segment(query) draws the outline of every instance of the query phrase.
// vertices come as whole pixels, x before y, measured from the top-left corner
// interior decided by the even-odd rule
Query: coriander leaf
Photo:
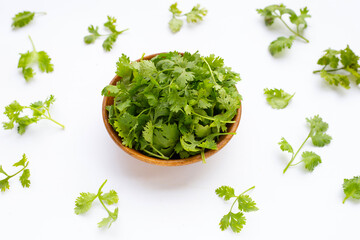
[[[331,85],[337,86],[340,85],[347,89],[350,89],[350,82],[348,77],[344,75],[339,74],[335,74],[329,73],[325,70],[321,70],[321,72],[320,76],[325,80]]]
[[[115,22],[116,24],[117,19],[113,18],[115,17],[107,16],[108,20],[105,24],[104,22],[104,26],[109,29],[112,33],[116,33],[117,31],[116,32],[116,27]]]
[[[102,91],[102,95],[107,96],[115,97],[120,91],[117,87],[112,85],[109,85],[105,87]]]
[[[326,132],[328,128],[328,124],[322,120],[322,118],[317,115],[312,118],[308,119],[309,118],[306,119],[307,121],[310,125],[311,130],[310,135],[312,139],[312,143],[315,145],[313,146],[322,147],[330,143],[332,139],[329,135],[324,132]]]
[[[355,53],[350,49],[348,45],[347,46],[345,49],[341,50],[340,51],[340,56],[342,65],[346,68],[347,67],[351,68],[357,71],[357,70],[359,66],[358,62],[359,58],[359,56],[355,55]]]
[[[197,5],[193,7],[191,11],[185,14],[185,16],[188,18],[186,19],[188,23],[195,23],[199,22],[203,20],[203,16],[206,16],[208,11],[204,8],[200,8],[200,6],[198,3]]]
[[[320,65],[326,66],[328,65],[332,68],[336,68],[338,67],[339,59],[337,56],[340,52],[336,50],[330,49],[330,48],[326,50],[323,52],[327,52],[318,60],[317,64]]]
[[[278,143],[280,146],[280,148],[282,151],[286,151],[293,154],[294,152],[292,146],[288,143],[286,139],[282,137],[280,142]]]
[[[358,177],[354,177],[351,179],[344,179],[343,188],[343,189],[345,196],[345,197],[343,201],[344,204],[346,200],[350,198],[356,199],[360,199],[360,176],[356,176]]]
[[[179,17],[186,16],[186,21],[189,23],[195,23],[199,22],[203,20],[203,17],[207,15],[207,10],[204,8],[200,8],[200,6],[198,3],[197,5],[193,7],[191,11],[182,15],[182,11],[178,10],[177,3],[176,2],[170,6],[169,10],[172,14],[172,18],[169,22],[169,26],[170,30],[174,33],[179,32],[183,25],[183,20],[179,19]]]
[[[118,203],[119,198],[116,191],[112,190],[109,190],[111,191],[102,195],[101,196],[102,199],[106,204],[111,205],[117,203]]]
[[[299,28],[300,25],[303,25],[303,29],[305,29],[307,27],[307,23],[305,19],[305,18],[309,18],[312,16],[307,13],[309,12],[307,8],[308,7],[304,7],[306,8],[300,9],[300,15],[292,14],[290,17],[290,22],[294,24]]]
[[[220,197],[225,199],[223,200],[228,200],[233,197],[235,197],[234,189],[232,187],[226,186],[222,186],[218,188],[215,190],[216,194]]]
[[[289,49],[290,49],[292,45],[295,38],[294,36],[290,36],[289,38],[283,37],[278,37],[277,39],[270,43],[269,48],[270,53],[274,56],[274,55],[279,53],[283,51],[286,47]]]
[[[11,26],[14,28],[20,28],[24,26],[29,24],[33,19],[35,15],[41,14],[42,15],[47,14],[44,12],[39,12],[37,13],[28,11],[24,11],[16,14],[12,19],[13,21]]]
[[[30,175],[30,171],[29,169],[25,169],[23,172],[23,173],[20,177],[20,181],[23,187],[25,187],[29,188],[30,184],[30,180],[29,179]]]
[[[13,164],[14,167],[18,167],[20,166],[23,168],[14,174],[10,175],[6,173],[3,169],[1,165],[0,166],[0,173],[2,173],[7,177],[4,179],[0,180],[0,190],[4,192],[5,190],[10,188],[9,179],[23,172],[19,179],[21,183],[24,188],[27,187],[28,189],[30,185],[30,181],[29,179],[30,175],[30,171],[31,170],[27,169],[29,162],[25,154],[23,154],[22,159],[19,161]]]
[[[150,120],[145,126],[143,132],[143,136],[146,141],[150,144],[152,145],[153,143],[153,128],[154,128],[152,123]]]
[[[96,27],[96,28],[92,25],[91,24],[88,28],[89,33],[91,33],[91,34],[84,37],[84,41],[87,45],[88,44],[94,43],[97,38],[101,36],[98,32],[98,29],[100,28]]]
[[[177,6],[177,2],[176,2],[169,7],[169,11],[174,15],[172,16],[180,16],[182,12],[182,11],[179,10]]]
[[[14,164],[12,165],[15,167],[21,166],[25,167],[25,166],[28,161],[28,160],[25,154],[23,154],[22,159]]]
[[[8,179],[2,179],[4,180],[0,180],[0,189],[3,193],[4,192],[7,190],[5,189],[9,189],[10,186],[9,185]]]
[[[319,155],[318,155],[313,152],[306,151],[302,153],[302,160],[305,164],[305,168],[310,171],[313,171],[315,167],[321,163],[321,159]]]
[[[114,43],[116,42],[118,35],[117,33],[113,33],[109,35],[108,36],[105,40],[102,45],[104,50],[106,51],[110,51],[111,50]]]
[[[285,108],[288,104],[289,102],[295,94],[291,95],[285,92],[284,90],[280,89],[266,89],[268,88],[264,89],[264,94],[266,95],[266,99],[270,106],[275,109],[281,109]]]
[[[106,227],[110,228],[112,224],[112,223],[116,221],[118,216],[118,208],[116,208],[114,212],[114,213],[109,212],[109,216],[107,218],[103,218],[101,222],[98,223],[98,227],[101,228]]]
[[[175,33],[181,30],[181,29],[183,25],[183,20],[175,18],[174,16],[169,22],[169,26],[172,32]]]
[[[74,210],[76,215],[82,214],[91,209],[92,203],[97,197],[97,195],[92,193],[87,192],[89,193],[82,192],[78,198],[76,200],[75,204],[75,208]]]
[[[332,139],[332,137],[325,133],[317,133],[312,136],[312,141],[313,145],[318,147],[322,147],[330,143]]]
[[[219,226],[220,224],[220,229],[223,231],[229,227],[230,225],[230,216],[231,212],[227,213],[229,214],[224,215],[222,219],[220,221]]]
[[[231,212],[230,215],[230,226],[233,232],[238,233],[242,230],[243,227],[246,223],[246,219],[243,213],[242,212],[234,213]]]
[[[253,211],[257,211],[259,209],[256,207],[256,203],[251,199],[249,195],[240,195],[238,198],[238,208],[240,211],[249,212]]]

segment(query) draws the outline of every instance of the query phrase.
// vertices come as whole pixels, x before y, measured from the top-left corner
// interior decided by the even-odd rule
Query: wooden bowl
[[[108,112],[107,114],[106,106],[114,104],[114,97],[103,97],[102,109],[102,113],[103,119],[106,129],[110,136],[117,145],[123,150],[130,155],[139,160],[152,164],[164,166],[176,166],[185,165],[197,162],[202,160],[201,154],[195,155],[188,158],[180,159],[172,159],[166,160],[152,157],[145,155],[138,151],[127,147],[122,144],[122,140],[117,133],[110,124],[108,120]],[[205,152],[205,158],[207,159],[225,146],[229,142],[233,135],[229,134],[220,136],[217,145],[218,150],[209,150]],[[237,115],[233,119],[234,123],[228,124],[228,132],[236,132],[241,118],[242,103],[240,107],[237,111]],[[121,78],[116,75],[109,84],[114,86]],[[160,54],[160,53],[144,56],[142,60],[149,60],[156,56]],[[141,59],[135,60],[140,61]]]

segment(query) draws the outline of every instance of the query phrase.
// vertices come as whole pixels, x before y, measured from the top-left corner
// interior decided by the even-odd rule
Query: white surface
[[[360,55],[360,35],[358,31],[358,11],[360,4],[359,0],[284,1],[287,6],[295,10],[308,5],[312,17],[304,34],[311,40],[308,45],[299,40],[281,57],[273,58],[267,51],[268,44],[282,34],[288,34],[280,24],[268,29],[255,10],[280,1],[180,1],[179,8],[186,11],[198,2],[210,11],[202,24],[190,26],[186,23],[180,33],[172,34],[167,25],[171,16],[167,9],[173,1],[91,1],[10,1],[0,0],[0,29],[1,35],[0,54],[0,110],[15,99],[24,104],[43,99],[53,93],[57,99],[52,109],[52,116],[67,127],[64,131],[50,122],[43,121],[31,126],[22,137],[14,131],[0,130],[0,165],[12,172],[11,165],[26,152],[30,160],[31,188],[23,189],[17,179],[12,179],[9,191],[0,194],[0,225],[1,239],[134,239],[278,239],[344,239],[357,237],[360,217],[360,202],[349,201],[343,206],[342,181],[360,174],[359,148],[360,118],[358,107],[360,100],[360,88],[353,85],[350,90],[337,89],[327,86],[319,76],[311,73],[318,68],[316,62],[326,48],[343,49],[347,44]],[[199,52],[203,55],[213,53],[224,58],[227,65],[241,74],[242,80],[237,86],[243,97],[243,115],[236,135],[224,149],[209,159],[207,164],[199,163],[175,168],[150,165],[131,158],[113,143],[104,128],[101,115],[101,90],[114,76],[116,60],[123,52],[134,61],[144,53],[149,54],[171,50]],[[334,138],[330,146],[314,149],[309,142],[304,149],[317,151],[324,162],[311,173],[305,172],[301,166],[292,168],[283,176],[282,171],[290,156],[281,152],[277,143],[283,135],[297,148],[308,133],[304,118],[319,114],[330,126],[328,133]],[[252,186],[257,186],[250,194],[257,203],[260,211],[246,214],[247,223],[240,234],[219,231],[218,222],[231,206],[215,195],[214,190],[221,185],[231,185],[239,193]],[[105,179],[109,179],[103,190],[115,189],[119,195],[119,218],[108,231],[99,230],[96,225],[107,214],[97,202],[87,215],[74,215],[74,201],[80,192],[95,192]],[[55,71],[50,74],[38,73],[31,82],[26,83],[17,67],[19,54],[31,49],[28,34],[32,37],[38,50],[45,50],[53,60]],[[119,29],[131,28],[120,36],[109,54],[102,50],[100,38],[94,45],[84,45],[83,39],[90,24],[101,26],[106,20],[107,15],[117,17]],[[267,106],[262,89],[275,87],[297,93],[286,109],[277,111]],[[16,30],[11,29],[11,18],[22,10],[47,11],[47,16],[37,16],[29,26]],[[0,121],[6,121],[6,117],[1,114]]]

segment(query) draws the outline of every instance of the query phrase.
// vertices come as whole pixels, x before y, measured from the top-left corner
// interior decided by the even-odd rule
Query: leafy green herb
[[[272,5],[268,6],[263,9],[257,9],[257,11],[260,15],[264,17],[266,27],[267,26],[271,26],[277,18],[278,18],[293,35],[289,37],[280,37],[272,42],[269,47],[269,50],[272,56],[283,51],[286,47],[290,49],[293,43],[296,38],[301,38],[307,43],[310,41],[303,36],[303,30],[307,28],[307,24],[306,19],[312,17],[308,13],[307,7],[300,9],[300,14],[298,15],[292,10],[286,7],[282,4],[278,5]],[[291,28],[285,21],[282,17],[288,14],[290,22],[294,25],[295,29]]]
[[[224,215],[219,224],[222,231],[226,230],[230,226],[233,232],[237,233],[241,231],[243,227],[246,223],[246,219],[243,212],[257,211],[256,203],[251,199],[249,195],[245,195],[245,193],[255,188],[255,186],[252,187],[240,194],[240,195],[236,196],[233,188],[228,186],[222,186],[218,188],[215,191],[218,196],[226,201],[231,200],[229,199],[235,198],[233,203],[228,214]],[[232,210],[236,202],[238,202],[238,206],[239,212],[236,213],[232,212]]]
[[[1,180],[0,181],[0,190],[3,192],[10,188],[9,179],[10,179],[15,176],[22,172],[22,174],[19,179],[23,187],[29,188],[30,184],[30,180],[29,179],[30,175],[30,171],[31,170],[27,169],[29,162],[25,154],[23,154],[22,159],[14,164],[13,165],[14,167],[18,167],[20,166],[23,168],[14,174],[10,175],[4,171],[1,165],[0,166],[0,174],[2,174],[6,176],[7,177]]]
[[[107,205],[112,205],[118,203],[119,198],[116,192],[117,191],[111,190],[107,193],[103,193],[102,190],[107,181],[106,179],[105,181],[101,186],[98,191],[97,194],[91,193],[87,193],[83,192],[79,194],[81,195],[76,199],[75,205],[75,209],[74,210],[77,215],[85,213],[91,209],[93,201],[97,198],[98,198],[101,204],[107,212],[108,213],[108,217],[102,219],[98,224],[98,228],[106,227],[110,228],[111,224],[116,221],[118,216],[118,208],[116,207],[114,211],[115,212],[110,211],[106,206]]]
[[[51,64],[51,59],[45,51],[41,51],[37,52],[35,48],[34,44],[30,36],[29,37],[33,48],[33,52],[28,51],[27,53],[21,54],[18,64],[18,68],[22,68],[22,72],[25,79],[27,81],[34,77],[35,73],[33,69],[31,66],[36,63],[37,63],[39,68],[41,72],[45,72],[48,73],[53,71],[53,64]]]
[[[358,86],[360,83],[360,75],[358,71],[360,66],[358,62],[359,58],[348,46],[344,50],[339,50],[328,49],[324,51],[326,53],[318,60],[317,64],[324,67],[320,70],[313,71],[313,73],[319,73],[320,71],[320,76],[325,80],[331,85],[338,86],[340,85],[348,90],[350,87],[350,78],[354,79]],[[348,72],[347,76],[341,72]],[[332,73],[334,72],[340,72],[338,73]]]
[[[205,163],[204,151],[208,149],[218,149],[216,144],[220,135],[233,134],[227,132],[227,124],[231,123],[241,103],[241,97],[238,92],[235,85],[240,79],[239,75],[224,65],[224,60],[213,55],[202,57],[197,53],[191,54],[187,52],[182,55],[176,52],[162,53],[150,60],[145,60],[130,63],[129,58],[123,55],[118,60],[116,74],[122,78],[115,86],[110,85],[103,88],[102,95],[114,97],[114,105],[107,106],[109,122],[118,133],[124,145],[142,152],[147,155],[163,159],[186,158],[193,155],[201,154]]]
[[[172,32],[174,33],[179,32],[183,25],[183,20],[179,19],[179,17],[185,16],[188,23],[195,23],[200,22],[204,19],[202,18],[207,15],[207,10],[204,8],[200,8],[200,5],[198,4],[192,8],[193,9],[189,12],[184,14],[180,14],[183,12],[179,10],[177,6],[177,2],[176,2],[170,6],[169,10],[172,14],[172,18],[169,22],[169,26]]]
[[[322,120],[322,118],[317,115],[312,118],[305,118],[310,127],[310,131],[308,135],[305,140],[299,148],[295,153],[291,145],[287,142],[285,138],[282,138],[278,144],[280,145],[280,150],[288,152],[292,154],[291,159],[282,173],[285,173],[290,166],[294,166],[300,164],[302,161],[305,165],[305,168],[309,171],[313,171],[315,167],[321,163],[321,159],[320,156],[313,152],[306,151],[302,153],[302,160],[295,164],[292,164],[295,159],[297,155],[300,151],[309,138],[311,138],[313,145],[318,147],[322,147],[330,143],[332,139],[326,132],[328,128],[328,124]]]
[[[26,130],[27,126],[33,123],[37,123],[39,120],[46,119],[51,121],[62,127],[64,130],[65,126],[52,119],[49,111],[50,107],[55,101],[54,95],[50,95],[45,101],[38,101],[33,103],[28,106],[24,106],[20,105],[17,101],[13,101],[12,103],[5,107],[5,111],[4,114],[9,118],[9,122],[3,122],[3,127],[7,130],[15,128],[15,123],[18,125],[17,130],[19,134],[23,134]],[[28,116],[30,115],[20,116],[24,109],[29,109],[32,113],[32,117]]]
[[[284,90],[280,89],[266,89],[268,88],[264,89],[264,93],[267,101],[270,106],[275,109],[281,109],[285,108],[288,104],[289,102],[295,94],[291,95],[285,92]]]
[[[12,25],[13,28],[19,28],[23,27],[28,24],[32,21],[35,15],[44,15],[47,13],[43,12],[36,12],[24,11],[16,14],[12,19],[13,20]]]
[[[106,51],[110,51],[112,49],[113,45],[116,41],[118,36],[124,32],[128,30],[129,29],[122,30],[120,31],[116,30],[116,26],[115,24],[117,20],[113,17],[107,16],[108,20],[104,25],[104,27],[108,29],[111,33],[106,35],[102,35],[98,33],[99,28],[92,25],[88,26],[88,30],[90,34],[84,37],[84,41],[87,45],[88,44],[94,43],[97,38],[104,36],[106,36],[106,38],[103,43],[102,45],[104,50]]]
[[[356,176],[358,177],[354,177],[351,179],[344,179],[343,188],[344,194],[346,195],[343,201],[344,204],[346,200],[350,198],[356,199],[360,199],[360,176]]]

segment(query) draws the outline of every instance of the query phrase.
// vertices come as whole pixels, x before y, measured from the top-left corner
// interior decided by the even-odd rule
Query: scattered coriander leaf
[[[188,23],[196,23],[202,21],[204,16],[206,16],[208,11],[204,8],[200,8],[200,4],[197,4],[197,5],[193,7],[191,11],[183,15],[187,16],[186,17]]]
[[[31,124],[36,123],[40,120],[45,119],[49,120],[55,123],[60,126],[64,129],[64,125],[59,123],[52,118],[49,111],[50,109],[50,105],[54,103],[55,99],[53,95],[50,95],[44,102],[40,101],[32,103],[28,106],[24,106],[20,105],[17,101],[12,102],[7,107],[6,105],[4,113],[8,118],[10,122],[3,122],[3,128],[7,130],[13,129],[15,127],[15,123],[18,125],[17,130],[19,134],[25,133],[27,126]],[[20,114],[26,109],[32,111],[32,117],[28,116],[30,115],[20,116]]]
[[[285,92],[284,90],[280,89],[266,89],[268,88],[264,89],[264,94],[266,95],[266,99],[268,103],[272,108],[277,109],[281,109],[285,108],[288,104],[289,102],[295,94],[291,95]]]
[[[355,82],[358,86],[360,83],[360,75],[358,71],[360,66],[358,62],[359,58],[350,48],[347,44],[347,46],[344,50],[338,50],[328,49],[324,51],[326,53],[318,60],[317,64],[324,67],[320,70],[313,71],[313,73],[320,73],[320,75],[329,85],[338,86],[340,85],[346,89],[350,89],[350,78],[354,79]],[[339,62],[341,64],[339,67]],[[348,74],[344,74],[347,72]]]
[[[30,170],[26,167],[28,167],[29,162],[25,154],[23,154],[22,159],[14,164],[12,165],[15,167],[23,167],[19,171],[11,175],[7,174],[3,169],[1,165],[0,166],[0,174],[2,174],[6,176],[7,177],[1,180],[0,181],[0,191],[4,192],[5,190],[10,188],[9,179],[10,179],[15,176],[22,172],[23,172],[19,179],[23,187],[29,188],[30,186],[30,179],[29,181],[30,174]]]
[[[292,156],[289,162],[285,168],[283,172],[284,174],[290,166],[294,166],[300,164],[302,161],[305,165],[305,168],[309,171],[313,171],[316,166],[321,163],[321,159],[318,155],[313,152],[308,152],[310,151],[303,152],[302,156],[302,160],[295,164],[293,162],[298,154],[309,138],[311,138],[314,146],[321,147],[327,145],[332,141],[332,137],[325,133],[328,128],[328,124],[322,120],[322,118],[318,115],[313,116],[315,117],[309,118],[305,118],[310,128],[310,132],[295,154],[292,147],[283,137],[279,143],[279,144],[282,151],[286,151],[292,154]]]
[[[45,72],[48,73],[54,71],[52,62],[51,64],[51,59],[46,52],[42,51],[37,52],[35,48],[34,44],[30,36],[29,37],[33,48],[33,52],[28,51],[27,53],[20,54],[20,58],[18,64],[18,68],[21,68],[22,70],[23,75],[26,81],[27,81],[34,77],[35,73],[31,66],[37,63],[39,68],[41,72]]]
[[[33,20],[34,16],[40,14],[40,15],[44,15],[47,13],[43,12],[37,12],[39,13],[27,11],[23,11],[16,14],[12,19],[13,21],[11,26],[14,28],[19,28],[23,27],[27,25]]]
[[[269,46],[269,50],[272,56],[276,55],[276,54],[281,52],[286,48],[290,49],[292,45],[295,38],[294,36],[290,36],[289,38],[283,37],[279,37],[275,40],[271,42]]]
[[[216,189],[215,191],[217,195],[225,200],[229,200],[231,198],[236,197],[232,205],[228,214],[224,215],[220,221],[219,225],[222,232],[230,226],[233,232],[237,233],[241,231],[243,227],[246,223],[246,219],[243,212],[257,211],[256,203],[247,195],[245,193],[255,188],[254,186],[245,191],[241,195],[235,196],[234,189],[228,186],[223,186]],[[236,202],[238,202],[238,206],[239,212],[235,213],[231,211],[233,207]]]
[[[354,177],[351,179],[344,179],[343,188],[343,189],[345,196],[345,197],[343,201],[344,204],[346,200],[350,198],[356,199],[360,199],[360,176],[356,176],[358,177]]]
[[[105,218],[104,218],[98,223],[98,227],[101,228],[106,227],[110,228],[111,224],[117,220],[118,214],[118,208],[115,208],[114,212],[112,212],[105,206],[107,205],[111,205],[117,203],[119,199],[117,194],[115,190],[110,190],[110,192],[104,194],[102,193],[102,189],[106,183],[107,181],[106,179],[103,184],[100,187],[97,193],[98,194],[92,193],[87,192],[89,193],[82,192],[75,202],[75,206],[74,211],[77,215],[85,213],[91,209],[93,201],[97,198],[98,198],[101,204],[107,212],[109,216]]]

